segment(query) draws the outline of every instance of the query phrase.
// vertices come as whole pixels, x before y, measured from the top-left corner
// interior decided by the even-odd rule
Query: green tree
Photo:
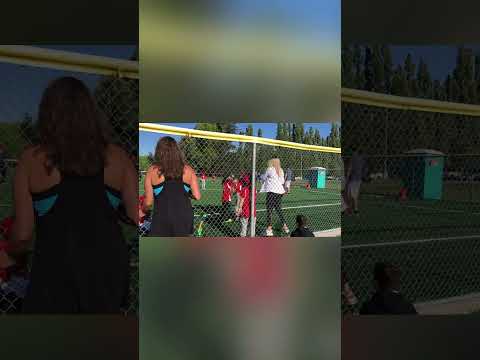
[[[432,97],[432,82],[431,77],[429,73],[427,64],[422,60],[424,59],[420,59],[417,76],[418,90],[418,95],[419,97],[430,98]]]
[[[355,79],[354,58],[352,48],[349,46],[342,46],[341,67],[341,76],[342,86],[349,88],[355,88]]]
[[[408,96],[408,81],[404,70],[399,64],[396,69],[392,78],[391,93],[395,95],[402,96]]]
[[[286,123],[285,130],[284,139],[289,141],[293,141],[293,124],[291,123]]]
[[[364,66],[364,90],[371,91],[373,91],[375,87],[374,71],[373,58],[373,54],[371,49],[368,45],[365,49]]]
[[[439,80],[435,80],[433,83],[433,85],[432,98],[438,100],[442,100],[440,101],[446,100],[446,96],[444,88]]]
[[[319,129],[315,129],[314,136],[314,140],[313,144],[318,145],[322,145],[322,137],[321,137]]]
[[[353,56],[354,78],[354,88],[361,89],[363,89],[365,85],[365,75],[363,71],[363,66],[364,60],[361,46],[359,45],[355,45],[353,51]]]
[[[135,79],[118,78],[110,76],[102,77],[94,90],[94,96],[99,107],[113,130],[114,140],[118,142],[125,150],[131,154],[136,154],[138,150],[138,130],[139,98],[138,93],[139,85],[139,81]],[[131,58],[131,60],[138,60],[138,46]]]
[[[372,57],[373,80],[374,84],[374,91],[379,92],[386,92],[385,81],[385,70],[383,60],[382,48],[378,45],[373,46]]]
[[[284,140],[283,135],[284,137],[284,124],[282,123],[277,123],[277,130],[276,139],[279,140]]]
[[[413,62],[411,54],[408,54],[405,60],[404,65],[404,70],[405,72],[408,85],[408,95],[412,96],[416,96],[417,92],[417,86],[415,76],[415,72],[416,66]]]
[[[298,143],[303,143],[303,137],[304,133],[303,128],[303,124],[301,123],[296,123],[292,124],[292,130],[293,132],[291,141]]]
[[[404,68],[406,75],[407,80],[409,81],[415,78],[415,65],[413,62],[411,54],[408,54],[405,60],[404,64]]]
[[[250,124],[249,123],[246,129],[246,133],[244,133],[248,136],[253,136],[254,134],[254,130],[252,125]]]
[[[392,80],[393,72],[393,62],[390,48],[387,44],[382,46],[382,51],[384,70],[385,88],[387,93],[391,93]]]
[[[315,144],[315,133],[313,128],[311,127],[309,127],[308,131],[305,136],[305,143],[308,144]]]

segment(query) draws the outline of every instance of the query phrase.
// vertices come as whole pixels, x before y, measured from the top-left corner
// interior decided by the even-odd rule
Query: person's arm
[[[153,192],[152,177],[154,171],[156,171],[155,167],[150,167],[147,171],[144,181],[144,194],[145,198],[143,204],[143,212],[148,213],[152,206],[153,206],[154,198]]]
[[[192,193],[192,197],[196,200],[200,200],[201,199],[201,195],[198,183],[198,179],[197,176],[194,171],[190,166],[186,166],[185,172],[186,170],[188,181],[186,182],[190,185]]]
[[[236,213],[237,216],[240,216],[244,201],[242,194],[241,193],[237,200]]]
[[[31,157],[31,150],[26,150],[19,159],[14,180],[14,200],[15,218],[10,238],[12,250],[12,253],[26,249],[32,240],[34,228],[34,217],[33,202],[29,187],[29,164]]]
[[[139,220],[138,205],[138,176],[135,168],[130,158],[126,153],[122,151],[122,163],[124,168],[121,191],[122,195],[122,199],[125,209],[127,216],[135,223],[133,224],[138,224]]]

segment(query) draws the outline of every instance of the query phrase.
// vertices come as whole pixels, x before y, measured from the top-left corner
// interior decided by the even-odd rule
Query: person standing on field
[[[264,181],[263,181],[260,192],[266,194],[267,220],[266,236],[274,236],[273,231],[272,212],[275,210],[281,223],[283,226],[282,228],[285,234],[289,234],[289,230],[285,220],[282,208],[282,198],[285,193],[284,183],[285,177],[280,161],[277,157],[268,161],[268,166],[266,171],[263,176]]]
[[[287,193],[288,194],[290,193],[291,183],[293,180],[293,173],[291,169],[289,167],[286,171],[285,176],[285,190]]]
[[[202,171],[201,176],[201,182],[202,190],[205,190],[206,188],[206,175],[205,171]]]
[[[366,168],[366,162],[364,157],[359,151],[355,149],[347,171],[347,183],[348,195],[352,203],[353,213],[358,214],[359,197],[361,185],[364,173],[364,169]]]

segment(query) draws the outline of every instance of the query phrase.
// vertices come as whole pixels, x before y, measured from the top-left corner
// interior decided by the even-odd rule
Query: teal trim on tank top
[[[49,212],[55,203],[58,197],[58,195],[54,195],[47,198],[39,200],[37,200],[33,202],[34,208],[38,215],[41,216],[45,215],[48,211]]]
[[[116,209],[117,209],[121,202],[121,199],[115,195],[110,192],[111,191],[106,190],[106,193],[112,207]]]
[[[154,195],[157,196],[161,193],[164,187],[162,184],[161,186],[154,188],[153,189]]]

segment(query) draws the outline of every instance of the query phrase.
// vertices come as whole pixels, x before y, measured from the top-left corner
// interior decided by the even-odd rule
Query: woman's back
[[[37,193],[42,192],[60,183],[62,177],[60,172],[57,168],[53,168],[49,174],[44,164],[48,161],[46,151],[40,146],[35,146],[25,151],[22,161],[26,162],[28,167],[29,189],[32,193]],[[129,164],[127,163],[128,159],[126,153],[116,145],[109,145],[106,150],[105,158],[106,162],[103,172],[104,183],[114,189],[121,191],[126,169]]]
[[[45,90],[40,101],[36,125],[38,144],[25,150],[18,162],[15,172],[14,192],[15,216],[11,242],[17,250],[24,248],[34,239],[31,279],[24,305],[24,311],[32,313],[102,313],[118,312],[128,290],[128,249],[119,223],[120,217],[119,209],[122,204],[133,223],[137,223],[138,214],[137,209],[138,180],[135,167],[125,152],[112,144],[112,130],[99,109],[95,100],[88,87],[78,79],[71,77],[62,77],[51,82]]]
[[[145,186],[146,198],[150,204],[153,200],[154,208],[149,236],[187,236],[193,234],[193,211],[191,203],[191,197],[195,198],[199,198],[198,184],[196,182],[196,177],[192,169],[188,166],[184,167],[182,178],[172,178],[166,179],[157,166],[154,165],[148,170],[145,181]]]
[[[56,167],[49,172],[45,166],[47,159],[46,152],[39,146],[26,150],[20,161],[21,167],[26,174],[35,220],[35,238],[31,278],[31,285],[28,289],[23,311],[32,313],[43,312],[81,312],[85,313],[106,312],[118,312],[128,291],[128,251],[118,219],[117,209],[122,200],[122,191],[125,191],[124,174],[129,164],[125,162],[126,154],[120,149],[112,145],[107,147],[105,157],[107,165],[95,174],[90,175],[62,174]]]
[[[279,194],[284,194],[285,190],[283,186],[284,182],[283,170],[279,175],[274,167],[269,167],[265,174],[265,180],[263,183],[260,192],[271,192]]]

